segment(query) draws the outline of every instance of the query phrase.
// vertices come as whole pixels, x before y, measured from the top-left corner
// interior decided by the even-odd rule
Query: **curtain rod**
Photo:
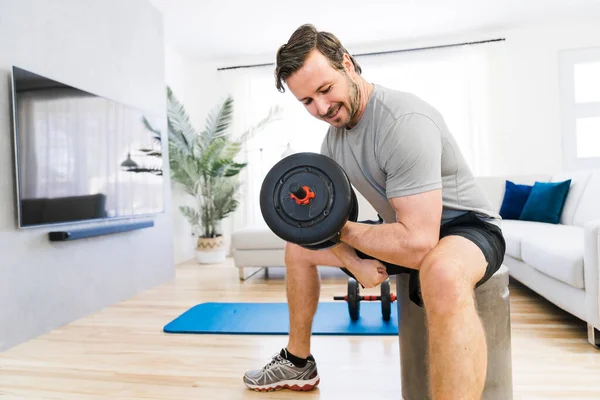
[[[397,53],[428,50],[435,49],[473,45],[483,44],[502,41],[507,40],[504,38],[497,38],[495,39],[491,39],[479,41],[457,43],[414,48],[374,52],[353,54],[354,57],[370,56]],[[251,68],[276,65],[274,63],[263,63],[261,64],[239,65],[238,66],[222,67],[217,68],[218,71],[237,69],[246,68]]]

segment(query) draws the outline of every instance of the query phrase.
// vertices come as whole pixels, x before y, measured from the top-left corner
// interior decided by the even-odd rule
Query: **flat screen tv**
[[[22,228],[49,225],[138,217],[158,214],[164,211],[161,139],[160,133],[165,125],[165,116],[155,115],[14,66],[12,72],[12,97],[18,227]]]

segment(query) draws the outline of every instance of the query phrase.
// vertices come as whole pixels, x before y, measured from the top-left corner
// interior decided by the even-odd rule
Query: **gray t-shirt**
[[[415,95],[375,85],[362,118],[354,128],[350,129],[330,127],[322,145],[321,153],[330,157],[342,166],[353,185],[373,207],[386,223],[396,222],[396,215],[388,199],[395,197],[417,194],[441,188],[443,200],[442,224],[468,211],[475,211],[480,218],[487,220],[499,220],[500,216],[492,211],[491,205],[477,184],[459,148],[440,113],[433,107]]]

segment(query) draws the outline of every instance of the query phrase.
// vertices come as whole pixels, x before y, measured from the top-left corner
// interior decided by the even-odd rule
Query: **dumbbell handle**
[[[381,296],[376,296],[371,295],[367,296],[359,296],[359,301],[381,301]],[[348,297],[347,295],[345,296],[334,296],[334,300],[348,301]],[[391,302],[395,302],[397,298],[395,294],[390,294],[390,298]]]
[[[312,199],[316,196],[314,192],[310,189],[310,187],[305,185],[301,187],[295,184],[290,193],[290,197],[299,205],[306,205],[311,203]]]
[[[297,187],[298,188],[294,187],[291,192],[291,193],[299,199],[301,200],[305,198],[307,194],[307,191],[302,186],[296,185]]]

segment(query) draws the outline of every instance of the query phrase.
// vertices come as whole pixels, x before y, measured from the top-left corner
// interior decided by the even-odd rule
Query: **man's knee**
[[[457,309],[473,301],[473,287],[465,276],[463,267],[457,261],[447,257],[433,255],[425,258],[422,264],[419,272],[421,291],[424,305],[428,313],[448,315]]]
[[[285,261],[286,267],[297,265],[299,261],[306,261],[307,255],[308,250],[294,243],[286,242],[285,251]]]
[[[295,267],[305,268],[313,266],[316,267],[321,262],[323,262],[323,257],[328,256],[324,253],[328,250],[313,251],[293,243],[286,242],[285,253],[285,262],[286,268],[297,268]]]

